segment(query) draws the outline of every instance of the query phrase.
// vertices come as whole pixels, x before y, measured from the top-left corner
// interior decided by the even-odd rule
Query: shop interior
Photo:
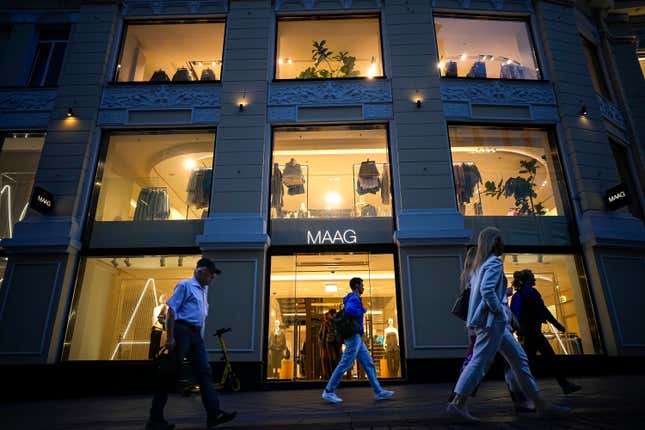
[[[398,326],[394,265],[393,254],[351,253],[322,253],[318,254],[300,254],[271,257],[271,272],[268,321],[267,378],[271,380],[323,380],[328,379],[342,353],[342,342],[323,335],[326,315],[330,309],[338,310],[342,304],[343,297],[350,292],[349,280],[357,275],[364,280],[365,290],[362,299],[364,307],[368,310],[364,320],[365,333],[364,340],[373,358],[379,378],[395,378],[401,376],[400,340]],[[364,370],[356,363],[344,378],[355,380],[366,378]]]
[[[135,82],[148,81],[155,82],[210,81],[221,80],[225,23],[182,23],[180,24],[155,24],[127,25],[125,40],[117,68],[115,81],[120,82]]]
[[[274,130],[273,163],[271,181],[271,218],[343,218],[366,217],[392,217],[391,188],[391,178],[386,129],[382,126],[335,126],[331,127],[303,127]]]
[[[553,158],[550,149],[547,131],[536,129],[512,129],[489,127],[451,126],[449,130],[454,176],[458,207],[461,213],[467,216],[564,216],[564,209]],[[495,186],[491,190],[489,183]]]
[[[550,323],[542,324],[542,330],[556,353],[562,355],[595,354],[601,352],[596,349],[598,334],[591,330],[596,325],[591,323],[594,316],[589,306],[590,300],[589,293],[583,278],[577,269],[574,255],[533,254],[516,254],[512,253],[504,255],[504,264],[509,287],[512,283],[514,270],[531,269],[536,279],[536,288],[542,297],[544,303],[551,313],[567,330],[562,334]]]
[[[540,78],[536,62],[528,25],[525,21],[435,17],[435,30],[440,61],[438,67],[443,77],[491,78],[512,79],[526,79],[535,80]]]
[[[276,79],[303,79],[326,78],[366,77],[371,78],[383,76],[379,18],[352,18],[348,19],[282,20],[278,22]],[[312,55],[318,56],[313,60]]]
[[[210,132],[174,133],[173,132],[143,134],[115,134],[110,136],[107,154],[102,175],[95,219],[99,221],[138,221],[202,219],[208,216],[213,169],[213,161],[215,134]]]
[[[179,280],[191,278],[193,270],[200,256],[187,256],[169,255],[162,256],[86,258],[81,285],[76,291],[68,321],[68,326],[63,358],[69,360],[147,360],[151,349],[151,342],[163,345],[162,333],[158,332],[158,336],[153,336],[153,329],[160,329],[158,316],[164,309],[165,302],[170,298]]]
[[[0,145],[0,239],[13,237],[13,229],[16,223],[22,220],[26,215],[36,172],[44,143],[44,133],[29,133],[22,132],[5,136]]]

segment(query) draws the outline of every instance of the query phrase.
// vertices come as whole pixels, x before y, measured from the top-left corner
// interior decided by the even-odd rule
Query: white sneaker
[[[334,393],[332,392],[323,391],[322,396],[322,398],[332,403],[337,404],[342,402],[343,400]]]
[[[466,408],[460,408],[453,403],[449,403],[446,412],[451,416],[470,423],[477,423],[481,421],[477,418],[472,416]]]
[[[383,390],[378,393],[378,394],[375,395],[375,400],[383,400],[391,397],[394,395],[394,391],[385,390]]]

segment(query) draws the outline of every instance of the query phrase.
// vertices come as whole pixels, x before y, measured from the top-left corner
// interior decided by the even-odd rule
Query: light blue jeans
[[[471,360],[461,374],[455,388],[456,393],[463,396],[470,396],[486,373],[497,352],[501,354],[509,366],[514,378],[508,381],[510,375],[506,375],[508,383],[512,381],[511,388],[519,387],[527,397],[534,399],[538,389],[529,367],[528,359],[523,349],[513,336],[505,322],[494,322],[490,328],[477,330],[473,356]]]
[[[345,340],[345,350],[341,359],[334,371],[326,387],[326,392],[334,392],[340,382],[342,377],[352,366],[357,359],[365,370],[369,381],[373,389],[376,394],[380,393],[382,389],[377,378],[375,366],[368,350],[359,333]]]

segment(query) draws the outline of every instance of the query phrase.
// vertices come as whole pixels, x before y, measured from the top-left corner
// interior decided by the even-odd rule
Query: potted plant
[[[499,199],[502,195],[507,198],[511,197],[515,199],[515,208],[520,215],[545,215],[544,200],[535,204],[534,199],[537,198],[535,179],[537,170],[539,167],[537,158],[530,160],[520,160],[520,166],[519,175],[528,174],[528,177],[519,176],[508,178],[505,182],[502,178],[497,184],[492,181],[486,181],[484,194],[495,197]]]
[[[334,78],[353,77],[359,75],[359,70],[354,70],[356,57],[349,55],[349,51],[339,51],[336,55],[326,47],[327,40],[321,40],[320,42],[316,41],[312,41],[312,58],[314,65],[307,68],[297,75],[297,79]]]

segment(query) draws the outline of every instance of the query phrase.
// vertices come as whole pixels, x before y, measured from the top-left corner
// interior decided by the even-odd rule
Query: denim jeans
[[[177,355],[177,362],[181,365],[185,356],[188,359],[194,376],[200,387],[200,392],[203,405],[209,417],[216,417],[220,412],[218,396],[215,389],[212,378],[212,371],[209,362],[204,342],[199,329],[194,329],[182,324],[176,323],[174,336],[175,338],[175,351]],[[154,421],[163,421],[165,417],[163,413],[168,396],[167,384],[159,384],[154,395],[150,412],[150,419]]]
[[[369,381],[373,389],[376,394],[380,393],[382,389],[377,378],[375,366],[368,350],[360,334],[357,334],[345,340],[345,350],[339,363],[335,369],[326,387],[326,391],[333,392],[339,384],[344,373],[350,369],[357,359],[365,370]]]
[[[473,356],[461,374],[455,388],[455,392],[460,395],[471,395],[486,373],[497,352],[501,354],[510,367],[515,382],[526,396],[533,399],[538,389],[530,370],[527,357],[524,351],[512,334],[505,322],[494,322],[490,328],[477,330]]]

